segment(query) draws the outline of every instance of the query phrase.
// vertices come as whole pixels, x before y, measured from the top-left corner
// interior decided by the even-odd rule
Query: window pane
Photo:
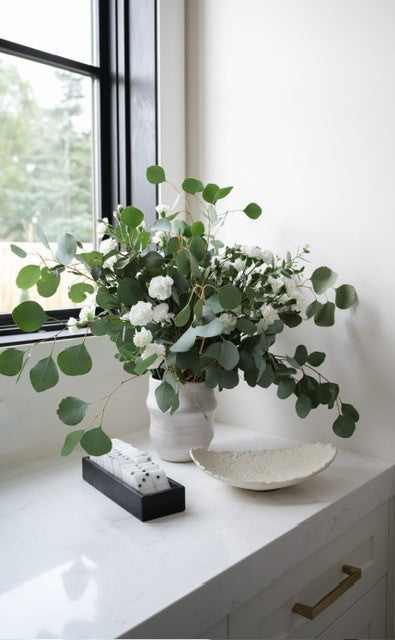
[[[92,79],[0,53],[0,312],[10,312],[15,305],[26,299],[36,299],[48,309],[61,308],[73,306],[68,298],[66,282],[52,298],[40,298],[33,290],[21,291],[14,284],[17,273],[24,264],[35,262],[31,255],[22,261],[9,250],[9,242],[16,243],[27,252],[38,251],[52,264],[50,254],[38,240],[35,229],[38,222],[43,228],[52,247],[61,231],[70,231],[90,249],[93,236],[93,212],[92,179],[93,171],[92,148]]]
[[[92,63],[92,31],[91,0],[0,0],[0,38],[12,41],[38,49],[86,63]]]

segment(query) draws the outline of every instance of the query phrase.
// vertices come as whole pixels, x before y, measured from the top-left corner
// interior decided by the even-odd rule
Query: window
[[[0,335],[15,333],[10,313],[15,305],[27,298],[38,299],[50,314],[60,320],[74,312],[67,294],[67,280],[52,298],[42,299],[31,290],[21,292],[13,283],[24,262],[9,250],[10,243],[15,243],[29,253],[39,250],[45,259],[45,250],[38,238],[39,226],[44,229],[49,243],[55,245],[58,234],[63,231],[70,231],[89,249],[95,242],[95,219],[110,215],[117,203],[134,203],[153,215],[156,202],[155,188],[145,182],[145,167],[156,162],[156,111],[155,0],[34,0],[1,0],[0,8]]]

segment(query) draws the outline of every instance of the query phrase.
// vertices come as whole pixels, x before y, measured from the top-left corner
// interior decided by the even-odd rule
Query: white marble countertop
[[[0,474],[0,638],[114,638],[123,634],[127,637],[194,637],[315,551],[395,493],[394,463],[339,450],[334,464],[322,473],[294,487],[263,493],[235,489],[212,479],[192,464],[162,463],[168,475],[186,486],[187,511],[143,524],[90,486],[81,480],[81,463],[77,456],[68,461],[46,460],[28,469]],[[213,447],[221,449],[261,448],[293,445],[293,441],[269,438],[260,433],[218,424]],[[150,450],[147,433],[135,432],[128,438],[139,447]]]

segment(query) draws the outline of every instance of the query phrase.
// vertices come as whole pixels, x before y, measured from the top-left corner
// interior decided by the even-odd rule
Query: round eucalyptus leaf
[[[15,376],[21,371],[23,363],[24,353],[26,352],[13,348],[8,348],[0,353],[0,374],[8,376]]]
[[[37,302],[31,301],[24,301],[13,310],[12,316],[15,323],[23,332],[36,332],[44,323],[48,317],[41,306]]]
[[[320,309],[316,314],[314,318],[314,321],[317,326],[326,327],[335,325],[334,324],[335,308],[335,304],[331,302],[326,302]]]
[[[236,308],[240,305],[241,301],[241,295],[239,289],[233,285],[229,283],[219,288],[217,294],[219,303],[224,310],[231,310]]]
[[[142,211],[137,208],[132,206],[128,206],[123,209],[120,215],[121,221],[131,228],[137,228],[141,223],[144,219],[144,215]]]
[[[169,348],[172,353],[177,353],[189,351],[194,344],[196,339],[196,329],[190,326],[185,333]]]
[[[255,219],[259,218],[262,213],[262,209],[261,208],[258,204],[254,203],[249,203],[243,210],[246,215],[251,219]]]
[[[97,427],[84,432],[84,433],[80,441],[80,443],[84,450],[90,455],[98,456],[103,455],[111,451],[112,445],[111,439],[108,436],[102,429],[101,427]]]
[[[303,419],[303,418],[308,417],[307,416],[312,408],[312,403],[309,397],[302,393],[298,398],[295,405],[296,412],[299,417]]]
[[[207,202],[211,204],[215,204],[216,200],[217,193],[219,190],[219,186],[214,183],[210,183],[205,186],[205,187],[202,194],[203,199]]]
[[[35,227],[35,232],[38,238],[46,248],[50,250],[50,246],[43,230],[40,224],[36,224]]]
[[[321,308],[323,305],[318,300],[314,300],[313,302],[309,304],[306,310],[306,317],[309,319],[313,317]]]
[[[153,165],[149,167],[148,167],[146,171],[146,176],[148,181],[152,184],[159,184],[165,182],[166,178],[164,169],[161,166],[157,165]]]
[[[308,355],[307,360],[308,364],[309,364],[314,367],[320,366],[324,361],[326,356],[324,352],[315,351]]]
[[[33,387],[36,392],[42,392],[55,386],[59,380],[59,376],[56,365],[52,357],[50,356],[40,360],[30,371],[29,377]]]
[[[203,236],[205,231],[204,225],[202,221],[195,221],[191,226],[191,232],[192,236]]]
[[[295,388],[295,382],[293,378],[284,378],[279,381],[277,392],[277,396],[281,399],[285,399],[287,398],[294,392]]]
[[[172,385],[168,382],[164,381],[156,388],[155,393],[157,404],[160,410],[164,413],[168,411],[172,406],[175,400],[176,393]]]
[[[69,347],[58,354],[57,361],[59,367],[63,373],[70,376],[85,375],[92,369],[92,360],[83,342],[77,345]]]
[[[55,256],[59,263],[64,265],[68,265],[72,261],[75,256],[77,249],[77,243],[75,239],[71,234],[67,233],[61,233],[57,239],[57,245],[56,252]]]
[[[219,188],[216,194],[216,201],[220,199],[224,198],[232,191],[233,187],[234,186],[229,186],[227,187]]]
[[[299,345],[296,349],[295,353],[294,358],[299,364],[301,366],[303,366],[306,362],[308,357],[308,353],[306,347],[303,345]]]
[[[84,430],[77,430],[69,433],[66,437],[61,451],[61,455],[65,457],[71,454],[75,447],[80,443],[81,439],[85,432]]]
[[[315,293],[319,294],[323,294],[328,288],[334,284],[337,278],[337,274],[329,268],[325,266],[323,266],[316,269],[311,276],[311,280]]]
[[[335,302],[336,306],[341,309],[347,309],[353,305],[357,301],[357,296],[355,288],[351,285],[347,284],[343,284],[336,289]]]
[[[49,268],[45,267],[41,270],[40,278],[37,283],[37,290],[40,296],[45,297],[50,297],[55,294],[57,290],[60,283],[60,276]]]
[[[174,324],[179,327],[185,326],[189,320],[191,314],[191,310],[188,304],[185,307],[178,312],[174,319]]]
[[[345,415],[349,416],[354,422],[358,422],[360,417],[358,412],[354,406],[350,404],[344,403],[343,402],[341,406],[342,408],[342,413]]]
[[[72,302],[76,303],[80,303],[86,300],[87,294],[91,294],[94,292],[94,288],[91,284],[83,282],[79,282],[71,285],[68,292],[68,296]]]
[[[203,185],[200,180],[199,180],[192,178],[187,178],[183,181],[182,185],[182,189],[187,193],[193,195],[199,192],[203,191]]]
[[[57,414],[60,420],[66,425],[73,426],[80,423],[84,418],[86,414],[89,404],[83,400],[76,397],[68,396],[61,401],[59,405],[57,410]]]
[[[30,288],[36,284],[40,277],[41,270],[39,266],[35,265],[27,265],[20,270],[16,279],[16,283],[19,288],[26,290]]]
[[[340,437],[347,438],[351,437],[355,430],[355,424],[353,419],[348,415],[339,415],[336,419],[333,424],[333,430],[336,435]]]

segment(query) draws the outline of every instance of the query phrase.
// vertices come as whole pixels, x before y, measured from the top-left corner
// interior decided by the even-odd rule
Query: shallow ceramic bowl
[[[191,458],[204,472],[218,480],[236,487],[260,491],[270,490],[297,484],[322,471],[329,466],[335,457],[337,450],[332,444],[314,443],[316,444],[302,444],[294,447],[282,449],[272,449],[253,451],[216,451],[200,448],[194,448],[190,450]]]

